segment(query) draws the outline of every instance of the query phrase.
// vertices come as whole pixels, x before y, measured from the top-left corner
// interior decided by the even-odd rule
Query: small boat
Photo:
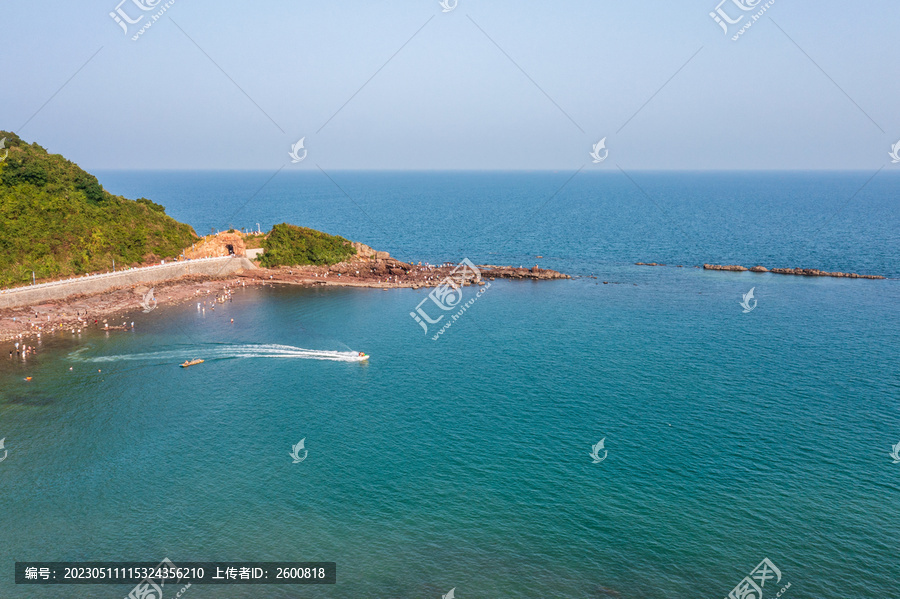
[[[358,360],[360,361],[364,361],[369,359],[369,355],[364,353],[365,352],[358,352]]]
[[[182,364],[181,365],[182,368],[187,368],[191,366],[203,363],[205,361],[202,359],[197,359],[193,360],[187,361]]]

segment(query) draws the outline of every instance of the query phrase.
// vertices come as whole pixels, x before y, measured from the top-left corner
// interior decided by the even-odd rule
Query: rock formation
[[[704,269],[709,270],[737,271],[747,271],[748,269],[742,266],[738,265],[722,265],[708,264],[704,264]]]
[[[225,257],[232,254],[241,257],[245,256],[246,250],[246,246],[242,233],[236,232],[221,232],[215,235],[210,235],[203,238],[184,251],[184,257],[194,259],[210,257]]]
[[[854,273],[832,272],[824,271],[816,269],[792,268],[776,268],[768,269],[765,267],[758,265],[749,269],[750,271],[758,273],[771,272],[771,273],[780,274],[804,276],[819,276],[845,278],[884,279],[885,277],[877,275],[862,275]],[[709,270],[736,271],[747,271],[747,268],[737,265],[726,265],[704,264],[704,269]]]

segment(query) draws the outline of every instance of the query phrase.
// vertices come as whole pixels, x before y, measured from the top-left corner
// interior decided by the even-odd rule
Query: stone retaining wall
[[[213,277],[224,277],[240,270],[257,268],[246,258],[233,256],[203,260],[189,260],[113,273],[80,278],[48,284],[7,290],[0,293],[0,309],[12,308],[62,299],[74,295],[90,295],[136,285],[148,285],[176,279],[189,275],[197,275]]]

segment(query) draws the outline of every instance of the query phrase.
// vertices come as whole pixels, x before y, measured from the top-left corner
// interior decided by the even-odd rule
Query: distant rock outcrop
[[[742,266],[736,265],[726,265],[704,264],[704,269],[709,270],[734,271],[749,271],[757,273],[772,272],[770,273],[803,276],[819,276],[845,278],[884,279],[884,276],[876,275],[862,275],[854,273],[834,272],[823,271],[816,269],[794,268],[776,268],[768,269],[764,266],[758,265],[748,269]]]
[[[833,272],[822,271],[817,269],[789,268],[772,268],[769,272],[780,274],[807,276],[820,276],[846,278],[882,279],[886,279],[884,276],[876,275],[862,275],[855,273]]]
[[[739,265],[722,265],[708,264],[704,264],[704,269],[709,270],[735,271],[747,271],[747,268]]]
[[[377,251],[369,246],[358,242],[351,242],[351,246],[357,251],[356,257],[367,260],[387,260],[391,258],[389,252]]]
[[[538,280],[567,279],[571,278],[570,276],[551,269],[541,269],[536,264],[533,268],[487,265],[477,265],[483,276],[510,279],[533,279]]]

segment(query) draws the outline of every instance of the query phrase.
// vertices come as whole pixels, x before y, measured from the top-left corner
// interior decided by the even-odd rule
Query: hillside
[[[350,241],[338,236],[331,235],[311,229],[283,223],[275,226],[262,243],[265,252],[260,259],[262,265],[269,268],[280,266],[315,265],[332,265],[346,260],[357,253]]]
[[[189,225],[179,223],[167,215],[162,206],[144,198],[133,201],[104,191],[97,179],[60,155],[53,155],[37,144],[28,144],[13,133],[0,131],[0,139],[5,138],[5,149],[0,149],[0,287],[30,283],[33,270],[39,279],[110,270],[114,260],[118,268],[176,256],[198,238]]]

